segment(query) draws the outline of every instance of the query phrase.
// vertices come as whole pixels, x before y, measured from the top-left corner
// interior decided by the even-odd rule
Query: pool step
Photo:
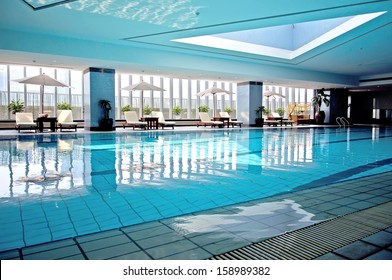
[[[210,260],[307,260],[314,259],[332,251],[385,229],[392,226],[392,202],[388,202],[380,205],[329,220],[315,224],[305,228],[297,230],[256,243],[247,246],[239,249],[212,257]]]

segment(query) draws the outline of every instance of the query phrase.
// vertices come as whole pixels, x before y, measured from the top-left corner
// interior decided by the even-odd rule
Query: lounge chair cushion
[[[127,111],[123,113],[126,121],[123,123],[123,127],[125,130],[125,126],[129,126],[133,127],[134,130],[136,128],[134,127],[144,128],[145,130],[147,126],[147,122],[145,122],[139,121],[137,114],[135,111]]]
[[[206,112],[199,112],[200,120],[197,124],[197,128],[200,125],[202,125],[206,126],[207,124],[212,126],[210,127],[213,127],[218,126],[223,127],[223,122],[221,121],[212,121],[208,113]]]
[[[77,128],[78,123],[76,122],[74,122],[72,112],[71,110],[58,110],[57,115],[57,124],[60,128],[60,131],[65,128],[75,129],[76,132]]]
[[[32,113],[16,113],[15,115],[16,125],[16,129],[20,132],[21,129],[31,129],[36,130],[37,128],[37,124],[34,122]]]
[[[166,121],[162,112],[157,111],[153,111],[152,114],[153,117],[158,117],[158,125],[162,127],[163,130],[164,128],[165,127],[172,127],[174,130],[174,126],[177,124],[173,121]]]

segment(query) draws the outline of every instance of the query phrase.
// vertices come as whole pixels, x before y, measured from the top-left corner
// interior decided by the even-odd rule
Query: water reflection
[[[286,200],[261,203],[256,203],[251,205],[226,207],[225,213],[202,213],[189,216],[184,216],[175,218],[170,222],[170,226],[182,235],[194,236],[196,234],[214,233],[210,238],[214,238],[231,237],[235,234],[252,242],[256,242],[266,238],[311,225],[318,221],[313,219],[315,215],[304,210],[301,205],[292,200],[284,199]]]
[[[197,12],[201,8],[194,5],[191,0],[172,0],[150,1],[109,0],[80,0],[78,1],[63,5],[67,8],[79,11],[87,12],[95,14],[100,14],[129,20],[138,21],[180,29],[194,27],[198,22]]]
[[[354,147],[351,142],[357,139],[367,139],[375,141],[385,133],[374,129],[367,132],[304,129],[299,131],[291,130],[239,130],[225,131],[213,130],[206,132],[190,133],[162,132],[110,134],[96,134],[76,135],[72,134],[52,135],[19,136],[16,140],[3,140],[0,153],[1,160],[0,171],[3,181],[1,189],[1,197],[9,197],[31,195],[49,195],[76,189],[87,191],[105,189],[113,191],[136,187],[169,189],[182,188],[185,180],[189,180],[187,187],[200,187],[196,184],[228,186],[236,180],[278,191],[278,186],[284,186],[283,190],[296,185],[288,180],[298,181],[299,175],[304,174],[301,178],[303,184],[318,178],[319,174],[310,174],[316,170],[323,169],[324,174],[332,174],[342,169],[342,164],[348,167],[361,164],[352,154],[363,148],[358,141]],[[382,145],[379,140],[378,145],[370,145],[375,153],[361,156],[364,163],[380,159],[378,151]]]

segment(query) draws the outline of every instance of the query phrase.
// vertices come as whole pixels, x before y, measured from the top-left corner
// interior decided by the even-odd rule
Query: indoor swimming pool
[[[132,132],[75,134],[71,133],[9,136],[0,138],[0,173],[1,177],[0,192],[1,221],[0,229],[0,251],[8,250],[158,220],[272,196],[392,171],[392,128],[346,128],[267,129],[263,130],[255,129],[186,131]]]

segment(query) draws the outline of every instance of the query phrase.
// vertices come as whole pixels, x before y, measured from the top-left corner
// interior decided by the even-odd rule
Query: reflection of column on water
[[[117,184],[134,185],[145,183],[162,185],[165,179],[198,180],[202,174],[232,176],[231,171],[238,170],[246,170],[258,174],[267,166],[296,165],[300,166],[313,161],[312,146],[316,144],[320,148],[328,135],[324,134],[315,136],[315,131],[308,129],[299,131],[290,129],[270,129],[261,133],[250,130],[214,130],[195,133],[161,131],[144,133],[120,134],[106,134],[107,139],[97,139],[92,135],[75,136],[74,134],[48,135],[39,135],[20,138],[6,142],[0,149],[0,173],[6,175],[0,187],[1,197],[7,197],[37,194],[49,195],[63,190],[82,189],[87,190],[86,186],[116,188]]]
[[[311,129],[305,129],[301,131],[283,130],[265,130],[263,133],[263,150],[262,165],[270,166],[277,165],[285,165],[290,164],[301,165],[313,161],[313,147],[314,131]]]
[[[194,174],[216,174],[222,170],[232,170],[236,169],[236,149],[237,145],[235,139],[229,137],[229,132],[204,132],[202,133],[162,133],[148,139],[138,138],[134,135],[123,135],[118,139],[117,160],[116,166],[118,175],[118,183],[127,184],[142,181],[150,181],[166,178],[183,179],[193,179]],[[227,137],[222,137],[223,133],[227,133]]]

